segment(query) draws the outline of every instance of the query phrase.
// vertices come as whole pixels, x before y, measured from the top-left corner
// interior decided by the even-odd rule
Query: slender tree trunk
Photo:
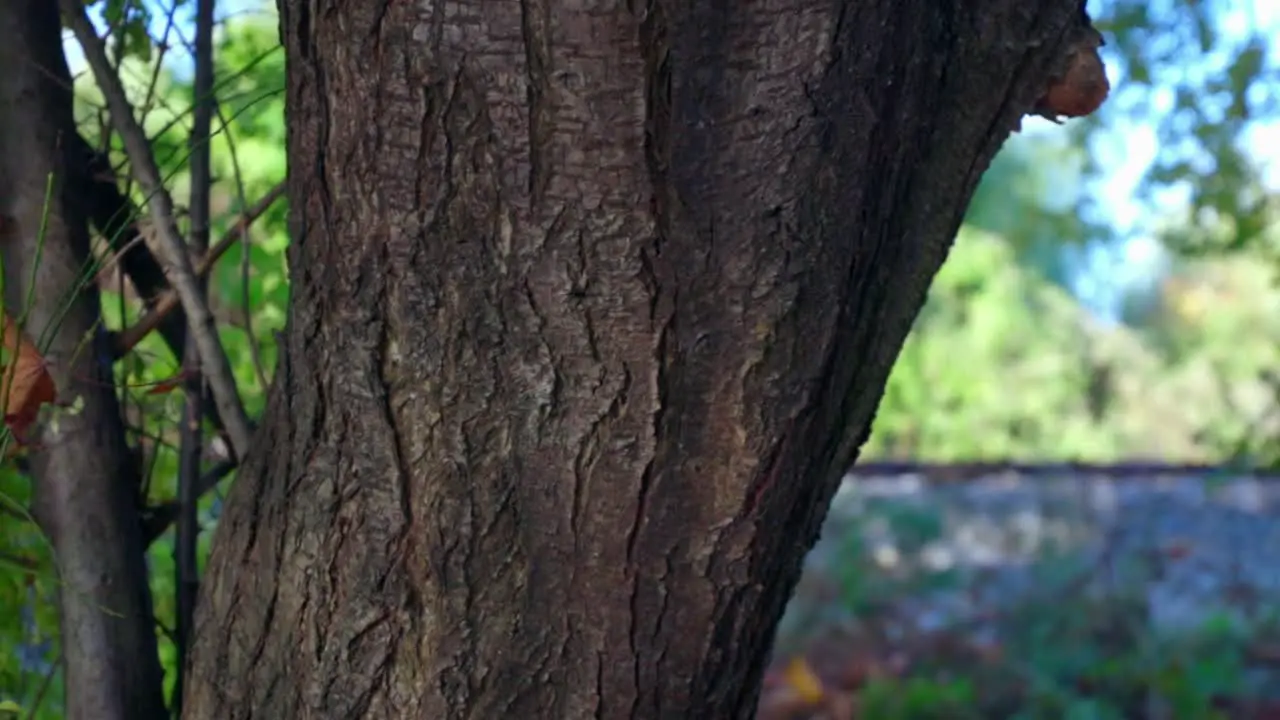
[[[805,0],[789,3],[563,2],[339,3],[281,0],[287,52],[293,296],[286,345],[265,422],[221,520],[202,597],[186,704],[188,718],[749,718],[775,626],[838,482],[865,438],[886,378],[983,168],[1041,91],[1066,29],[1080,14],[1076,0]]]
[[[0,218],[3,224],[4,302],[13,317],[27,313],[27,335],[46,347],[44,355],[57,386],[60,400],[78,410],[54,411],[34,439],[31,462],[34,479],[33,513],[52,543],[58,566],[61,642],[64,660],[67,718],[74,720],[131,720],[166,717],[138,509],[139,471],[126,445],[111,369],[112,349],[103,330],[81,196],[86,180],[78,174],[84,158],[74,157],[71,81],[63,54],[57,5],[43,0],[5,0],[0,13],[0,164]]]

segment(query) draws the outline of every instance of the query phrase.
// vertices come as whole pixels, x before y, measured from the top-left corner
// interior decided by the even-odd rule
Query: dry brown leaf
[[[45,359],[6,312],[2,317],[3,327],[4,366],[0,371],[0,395],[4,400],[4,422],[20,443],[25,443],[26,432],[35,421],[41,406],[55,401],[57,394],[55,384],[47,369]]]

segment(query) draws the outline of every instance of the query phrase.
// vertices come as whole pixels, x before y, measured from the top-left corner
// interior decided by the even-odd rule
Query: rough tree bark
[[[197,625],[186,709],[187,718],[749,718],[772,633],[835,488],[865,437],[889,370],[987,162],[1039,95],[1079,11],[1078,0],[766,0],[754,3],[570,1],[391,3],[281,0],[287,53],[293,297],[284,355],[264,422],[217,532]]]
[[[58,565],[60,622],[66,686],[66,717],[72,720],[129,720],[166,717],[138,506],[139,478],[137,464],[127,447],[114,387],[112,348],[101,325],[99,300],[90,258],[83,194],[86,182],[74,133],[71,81],[63,53],[57,4],[41,0],[6,0],[0,13],[0,165],[0,250],[3,254],[5,307],[16,317],[26,311],[28,336],[48,341],[45,356],[63,402],[80,405],[80,412],[56,412],[32,440],[33,513],[52,543]]]

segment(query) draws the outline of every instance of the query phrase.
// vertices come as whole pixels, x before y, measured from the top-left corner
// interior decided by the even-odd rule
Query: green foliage
[[[1037,448],[1059,457],[1112,452],[1110,437],[1096,428],[1081,391],[1088,383],[1087,338],[1078,306],[1061,290],[1048,286],[1016,262],[1007,245],[995,237],[963,230],[950,258],[931,289],[930,298],[896,364],[877,418],[876,433],[866,447],[868,455],[915,456],[927,447],[929,455],[942,458],[972,456],[1004,457],[1025,454],[1025,449]]]
[[[1276,28],[1274,15],[1266,24],[1263,3],[1193,3],[1108,0],[1093,10],[1108,41],[1105,55],[1116,90],[1097,122],[1111,131],[1141,123],[1152,126],[1159,151],[1138,189],[1142,200],[1151,203],[1173,190],[1186,199],[1185,215],[1158,228],[1170,245],[1181,251],[1199,254],[1249,249],[1275,220],[1275,206],[1259,177],[1263,168],[1252,149],[1251,131],[1255,122],[1275,118],[1280,111],[1276,95],[1263,89],[1280,77],[1273,39]]]
[[[218,37],[216,91],[219,101],[213,137],[212,239],[217,240],[235,224],[243,212],[285,177],[283,106],[284,69],[275,20],[271,14],[224,22]],[[0,468],[0,647],[14,649],[0,655],[0,703],[15,703],[26,712],[38,705],[33,718],[62,718],[60,673],[55,672],[59,650],[56,611],[56,574],[46,543],[26,513],[30,480],[9,465]],[[237,245],[216,263],[210,278],[210,304],[220,322],[219,331],[249,415],[259,416],[276,359],[274,333],[283,327],[288,298],[286,203],[282,199],[254,222],[247,242]],[[151,37],[158,24],[154,15],[169,9],[133,0],[108,0],[96,8],[112,31],[110,43],[129,97],[137,109],[179,211],[180,230],[186,231],[183,203],[191,187],[186,168],[189,114],[194,100],[189,77],[173,71],[175,37]],[[142,459],[145,498],[153,505],[174,501],[177,489],[177,424],[182,398],[164,390],[179,371],[179,363],[158,336],[152,333],[116,365],[116,377],[130,425],[129,437]],[[177,658],[171,636],[176,612],[172,531],[151,546],[148,555],[167,694],[172,694]],[[102,132],[109,127],[100,94],[89,73],[81,73],[76,84],[76,115],[82,132],[92,145],[108,150],[113,167],[128,168],[119,138]],[[111,285],[102,291],[104,323],[113,330],[136,324],[144,309],[132,293]],[[208,530],[216,521],[216,509],[233,475],[200,502],[201,524]],[[147,199],[124,177],[121,184],[140,208]],[[201,564],[208,549],[209,532],[201,538]]]
[[[48,543],[36,533],[27,511],[30,498],[30,485],[28,479],[9,468],[0,467],[0,647],[9,651],[0,653],[0,702],[14,702],[28,708],[53,668],[49,666],[58,653],[56,604],[57,580]],[[61,697],[56,687],[46,692]]]
[[[1077,209],[1084,197],[1084,170],[1087,154],[1065,134],[1047,137],[1015,136],[1008,141],[985,174],[966,212],[965,226],[1005,239],[1009,258],[1020,266],[1035,271],[1040,277],[1063,288],[1069,288],[1072,272],[1071,255],[1083,248],[1087,240],[1106,230],[1082,221]]]
[[[940,681],[923,678],[910,678],[905,680],[893,679],[879,679],[871,681],[859,694],[860,717],[869,720],[976,720],[982,717],[975,706],[974,688],[966,680]]]
[[[134,57],[145,63],[150,62],[153,56],[153,42],[147,29],[153,16],[152,9],[144,3],[133,0],[105,0],[101,5],[102,18],[111,29],[111,35],[116,39],[115,48],[117,58]]]
[[[1255,281],[1246,290],[1258,292],[1256,305],[1235,304],[1228,295],[1212,298],[1193,326],[1170,324],[1181,351],[1153,341],[1149,332],[1099,322],[1061,287],[1045,281],[1041,272],[1018,261],[1015,249],[999,237],[964,228],[938,278],[889,379],[863,458],[926,458],[936,460],[1025,458],[1106,461],[1142,454],[1203,461],[1223,456],[1222,433],[1234,437],[1258,412],[1259,376],[1276,362],[1273,334],[1258,331],[1273,324],[1265,309],[1280,301],[1280,295]]]
[[[1280,384],[1266,381],[1278,362],[1280,295],[1271,284],[1280,259],[1275,192],[1262,181],[1263,163],[1250,146],[1251,123],[1278,116],[1277,95],[1264,89],[1278,72],[1262,23],[1230,31],[1222,4],[1109,0],[1091,9],[1108,38],[1105,54],[1116,91],[1101,113],[1054,130],[1029,120],[1027,133],[1012,139],[987,173],[966,217],[966,223],[894,370],[863,457],[926,459],[1018,458],[1111,460],[1139,454],[1204,461],[1227,456],[1280,457],[1280,421],[1273,417]],[[1128,598],[1031,615],[1006,644],[1033,691],[1020,697],[1020,718],[1123,718],[1135,696],[1155,692],[1178,718],[1212,718],[1211,698],[1239,689],[1241,639],[1222,630],[1176,641],[1154,636]],[[242,212],[285,177],[284,58],[272,12],[225,21],[217,34],[213,237],[227,233]],[[251,237],[217,261],[210,277],[210,297],[248,414],[258,416],[276,360],[273,333],[283,327],[289,294],[287,204],[279,201],[253,225]],[[180,211],[191,184],[186,169],[192,91],[181,39],[163,20],[170,7],[141,0],[100,0],[90,4],[110,30],[110,49]],[[5,467],[0,482],[0,647],[36,649],[37,660],[52,666],[58,652],[53,561],[26,513],[28,479]],[[117,364],[117,378],[146,476],[145,496],[150,503],[170,502],[176,493],[178,396],[153,391],[178,373],[178,362],[154,335]],[[1154,234],[1179,256],[1165,275],[1129,297],[1123,325],[1104,324],[1071,294],[1080,261],[1089,248],[1135,234]],[[849,535],[838,580],[840,602],[855,616],[879,612],[901,595],[955,589],[960,578],[908,558],[888,574],[865,537]],[[863,691],[862,718],[970,717],[981,679],[953,674],[877,679]],[[1098,182],[1112,178],[1147,127],[1158,151],[1127,204],[1140,208],[1131,224],[1108,217],[1116,201]],[[939,519],[900,505],[879,504],[867,509],[912,559],[937,540]],[[83,72],[76,81],[76,115],[89,141],[108,152],[114,168],[128,168],[92,78]],[[0,654],[0,717],[8,701],[30,708],[46,677],[18,652]],[[158,625],[171,632],[174,614],[173,544],[167,535],[148,551]],[[138,301],[117,286],[103,292],[104,322],[113,330],[130,326],[142,315]],[[61,718],[59,676],[53,675],[36,718]],[[229,479],[200,503],[205,528],[211,526]],[[171,691],[177,657],[167,633],[160,648]],[[140,207],[147,199],[128,181],[121,182]]]

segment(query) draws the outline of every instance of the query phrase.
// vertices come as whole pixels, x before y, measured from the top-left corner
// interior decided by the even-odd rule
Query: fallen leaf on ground
[[[790,661],[783,671],[783,679],[785,684],[804,702],[815,704],[821,702],[824,696],[823,684],[803,657],[797,657]]]

